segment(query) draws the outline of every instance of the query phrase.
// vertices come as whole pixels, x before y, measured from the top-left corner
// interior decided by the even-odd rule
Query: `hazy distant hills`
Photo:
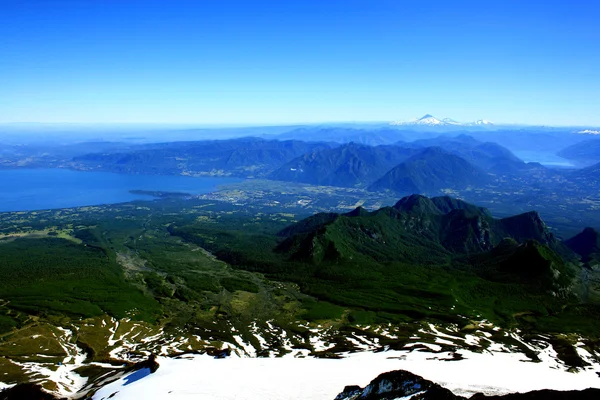
[[[65,166],[81,170],[100,170],[120,173],[207,176],[233,176],[249,178],[260,178],[328,186],[367,188],[372,191],[386,190],[403,195],[414,193],[439,194],[445,189],[457,190],[485,185],[497,177],[506,177],[514,179],[535,169],[544,169],[540,165],[526,164],[503,146],[489,142],[482,142],[471,136],[462,134],[454,137],[440,136],[420,139],[413,142],[396,141],[393,145],[372,146],[359,143],[310,142],[298,140],[268,140],[260,138],[247,138],[213,141],[157,143],[119,147],[100,147],[98,152],[74,157],[64,162]],[[339,132],[348,132],[347,128],[340,128]],[[92,147],[79,146],[84,150]]]
[[[565,148],[557,153],[560,156],[577,162],[584,165],[588,165],[600,162],[600,138],[595,138],[591,139],[588,139]]]
[[[256,138],[243,138],[239,139],[216,141],[184,142],[161,143],[141,146],[128,152],[106,153],[95,153],[73,158],[73,165],[79,169],[97,169],[123,173],[156,174],[170,174],[252,176],[263,176],[283,164],[301,155],[317,150],[329,149],[331,145],[323,143],[313,143],[293,140],[281,141],[267,140]]]
[[[408,149],[395,146],[378,146],[374,147],[351,143],[331,149],[318,150],[301,156],[287,163],[268,176],[272,179],[323,185],[349,187],[360,185],[369,185],[396,165],[419,151],[415,149]]]
[[[400,194],[419,193],[431,193],[446,188],[464,188],[471,185],[482,184],[489,179],[487,174],[464,159],[448,152],[438,147],[429,147],[387,172],[384,176],[368,187],[370,191],[391,190]]]
[[[283,140],[325,141],[341,143],[348,143],[352,142],[360,144],[375,146],[380,145],[385,145],[394,143],[405,138],[399,130],[394,128],[384,128],[362,129],[343,127],[303,127],[278,135],[276,139]]]
[[[499,165],[510,165],[515,168],[522,169],[526,168],[525,163],[506,148],[496,143],[490,142],[482,142],[469,135],[463,134],[456,136],[438,136],[434,138],[416,140],[410,143],[398,142],[398,146],[421,148],[430,147],[434,146],[443,148],[447,152],[452,153],[461,157],[480,168],[487,170]]]
[[[350,143],[331,149],[318,150],[301,156],[284,165],[269,175],[270,179],[325,185],[348,187],[368,187],[371,191],[390,190],[400,194],[420,193],[433,193],[445,188],[455,189],[488,183],[490,176],[486,173],[487,169],[502,174],[513,174],[528,168],[527,164],[503,147],[494,143],[481,143],[467,134],[455,138],[441,137],[420,140],[411,143],[399,142],[394,146],[380,146],[374,147]]]
[[[401,141],[396,144],[407,147],[424,148],[426,147],[437,146],[443,147],[447,150],[459,150],[466,147],[470,148],[481,144],[481,142],[470,135],[466,134],[462,134],[455,136],[448,136],[440,135],[429,138],[418,139],[411,142],[405,142]]]
[[[129,143],[80,143],[53,149],[49,147],[37,149],[26,146],[5,146],[0,158],[0,168],[64,168],[85,171],[105,171],[125,174],[211,176],[270,179],[280,181],[373,190],[365,197],[407,195],[415,192],[430,195],[450,194],[484,204],[506,216],[513,210],[541,209],[555,225],[558,220],[564,221],[558,229],[567,230],[569,236],[597,219],[597,194],[600,189],[599,165],[576,171],[552,167],[552,163],[560,164],[564,160],[551,153],[547,166],[536,163],[525,163],[502,143],[507,142],[516,147],[530,149],[516,154],[532,160],[537,148],[551,149],[585,139],[589,136],[554,128],[531,128],[516,130],[457,131],[441,133],[437,131],[400,130],[395,127],[368,126],[352,127],[347,125],[334,128],[333,136],[346,140],[353,135],[364,136],[364,143],[371,139],[394,141],[389,145],[371,146],[363,143],[309,142],[311,132],[318,132],[322,141],[329,127],[290,128],[306,140],[277,140],[251,137],[221,140],[135,144]]]

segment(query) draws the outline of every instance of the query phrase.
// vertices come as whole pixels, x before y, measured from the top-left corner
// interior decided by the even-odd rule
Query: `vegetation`
[[[66,343],[86,350],[88,361],[108,362],[121,337],[152,338],[181,343],[180,351],[201,351],[243,339],[262,355],[286,352],[282,337],[290,339],[292,348],[311,349],[310,332],[316,326],[335,328],[335,351],[351,351],[352,345],[344,342],[344,332],[389,323],[399,329],[398,340],[382,337],[380,343],[400,348],[425,321],[463,326],[485,319],[503,327],[518,327],[528,334],[578,333],[595,339],[600,315],[600,295],[592,269],[578,267],[560,253],[566,248],[548,231],[536,212],[497,220],[486,210],[450,197],[409,196],[391,206],[372,211],[359,207],[345,214],[323,213],[297,221],[297,215],[212,201],[165,198],[151,202],[0,215],[0,352],[12,360],[58,364],[65,356]],[[25,381],[21,368],[6,361],[7,381]],[[84,373],[96,378],[104,373],[91,365]],[[159,351],[165,343],[143,343],[152,351]],[[74,336],[65,343],[65,332],[56,327],[69,327]],[[258,331],[268,343],[268,352],[256,336]],[[273,325],[282,331],[272,332]]]
[[[1,245],[0,272],[3,278],[0,282],[0,298],[9,302],[11,308],[35,315],[55,313],[89,317],[106,313],[119,318],[132,314],[137,318],[150,321],[157,319],[158,305],[155,300],[143,294],[140,290],[125,282],[121,268],[110,259],[102,250],[92,246],[81,245],[62,239],[48,238],[46,239],[20,239]]]
[[[206,248],[236,268],[262,273],[274,280],[296,282],[304,292],[324,301],[351,309],[353,320],[366,319],[379,322],[430,319],[455,322],[459,321],[458,315],[478,315],[503,325],[521,324],[531,329],[543,329],[546,317],[561,318],[562,311],[572,306],[585,315],[593,315],[594,305],[579,304],[578,294],[568,290],[576,274],[573,267],[555,251],[564,251],[564,246],[549,234],[536,213],[503,220],[492,219],[486,211],[465,203],[447,198],[430,199],[415,196],[402,200],[397,206],[370,213],[360,210],[344,215],[321,214],[279,231],[279,239],[266,229],[236,229],[240,221],[222,220],[218,227],[195,224],[170,227],[170,233]],[[576,323],[568,316],[564,329],[584,332],[591,328],[587,322]],[[505,235],[520,240],[526,237],[537,240],[519,245],[518,241],[500,241]],[[530,315],[525,325],[518,315]]]

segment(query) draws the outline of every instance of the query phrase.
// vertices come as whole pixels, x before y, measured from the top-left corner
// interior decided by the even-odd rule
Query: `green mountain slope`
[[[432,261],[443,263],[450,255],[481,252],[490,250],[507,236],[519,242],[531,239],[546,244],[559,251],[564,251],[563,247],[548,230],[537,213],[531,212],[503,219],[494,219],[486,210],[460,200],[444,197],[429,198],[419,195],[412,195],[401,199],[394,207],[386,207],[373,212],[359,209],[345,215],[322,214],[312,217],[282,231],[279,235],[288,237],[278,246],[278,251],[296,260],[309,260],[315,263],[370,258],[377,261],[405,261],[409,262]]]
[[[478,316],[503,324],[524,324],[554,329],[563,322],[555,316],[564,314],[572,329],[589,329],[588,324],[577,315],[595,315],[595,304],[580,302],[584,284],[580,280],[580,269],[562,257],[560,253],[570,251],[550,233],[537,213],[531,212],[504,219],[493,218],[487,210],[457,199],[446,197],[429,198],[419,195],[411,195],[400,200],[395,205],[370,212],[360,207],[347,214],[324,213],[315,215],[279,231],[269,247],[264,233],[246,237],[241,231],[239,236],[229,237],[214,230],[199,226],[173,227],[172,233],[206,247],[216,255],[237,268],[263,273],[272,280],[296,282],[302,292],[350,310],[351,314],[375,322],[429,319],[457,322],[461,315]],[[528,315],[527,320],[522,320],[521,315]]]
[[[575,274],[574,268],[568,266],[562,258],[548,247],[534,240],[528,240],[521,244],[512,239],[506,238],[493,249],[488,252],[468,257],[469,262],[473,267],[474,272],[486,279],[497,282],[532,285],[541,290],[548,290],[554,293],[565,292],[573,281]]]

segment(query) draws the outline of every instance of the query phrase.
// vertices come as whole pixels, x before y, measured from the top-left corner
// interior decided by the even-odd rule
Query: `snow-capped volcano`
[[[596,130],[587,129],[585,130],[579,131],[576,133],[580,134],[595,135],[600,135],[600,130]]]
[[[429,114],[427,114],[422,117],[414,120],[408,121],[400,121],[391,123],[394,125],[415,125],[436,126],[440,126],[447,125],[447,123]]]
[[[489,126],[494,124],[487,120],[481,119],[474,122],[465,123],[454,120],[455,119],[447,118],[439,119],[430,114],[427,114],[420,118],[408,121],[398,121],[390,123],[393,125],[407,125],[430,126]]]

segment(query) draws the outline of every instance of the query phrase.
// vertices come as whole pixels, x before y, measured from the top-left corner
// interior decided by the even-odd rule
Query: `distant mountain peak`
[[[474,122],[470,122],[466,123],[460,122],[451,118],[445,118],[441,119],[437,118],[431,114],[426,114],[420,118],[407,121],[400,121],[392,122],[391,125],[406,125],[429,126],[489,126],[494,125],[492,122],[484,119],[480,119]]]
[[[298,222],[278,234],[286,239],[278,246],[277,251],[288,254],[290,259],[309,260],[318,264],[322,262],[337,262],[341,259],[375,258],[388,261],[406,259],[416,260],[421,257],[446,257],[432,249],[437,248],[443,253],[475,254],[491,250],[506,237],[513,238],[512,242],[504,243],[504,250],[516,251],[518,245],[534,239],[536,245],[531,244],[523,247],[539,259],[541,254],[535,254],[536,248],[546,244],[550,249],[562,250],[563,246],[553,237],[538,219],[537,214],[529,213],[497,220],[485,209],[458,199],[445,196],[431,198],[416,194],[401,198],[393,207],[385,207],[370,212],[360,207],[346,214],[318,214]],[[545,263],[541,260],[538,264],[544,267]],[[547,257],[543,251],[540,258]],[[514,267],[523,266],[522,261]],[[406,250],[398,251],[398,246]]]
[[[588,135],[600,135],[600,130],[596,130],[586,129],[587,130],[582,130],[575,133],[581,134]]]

